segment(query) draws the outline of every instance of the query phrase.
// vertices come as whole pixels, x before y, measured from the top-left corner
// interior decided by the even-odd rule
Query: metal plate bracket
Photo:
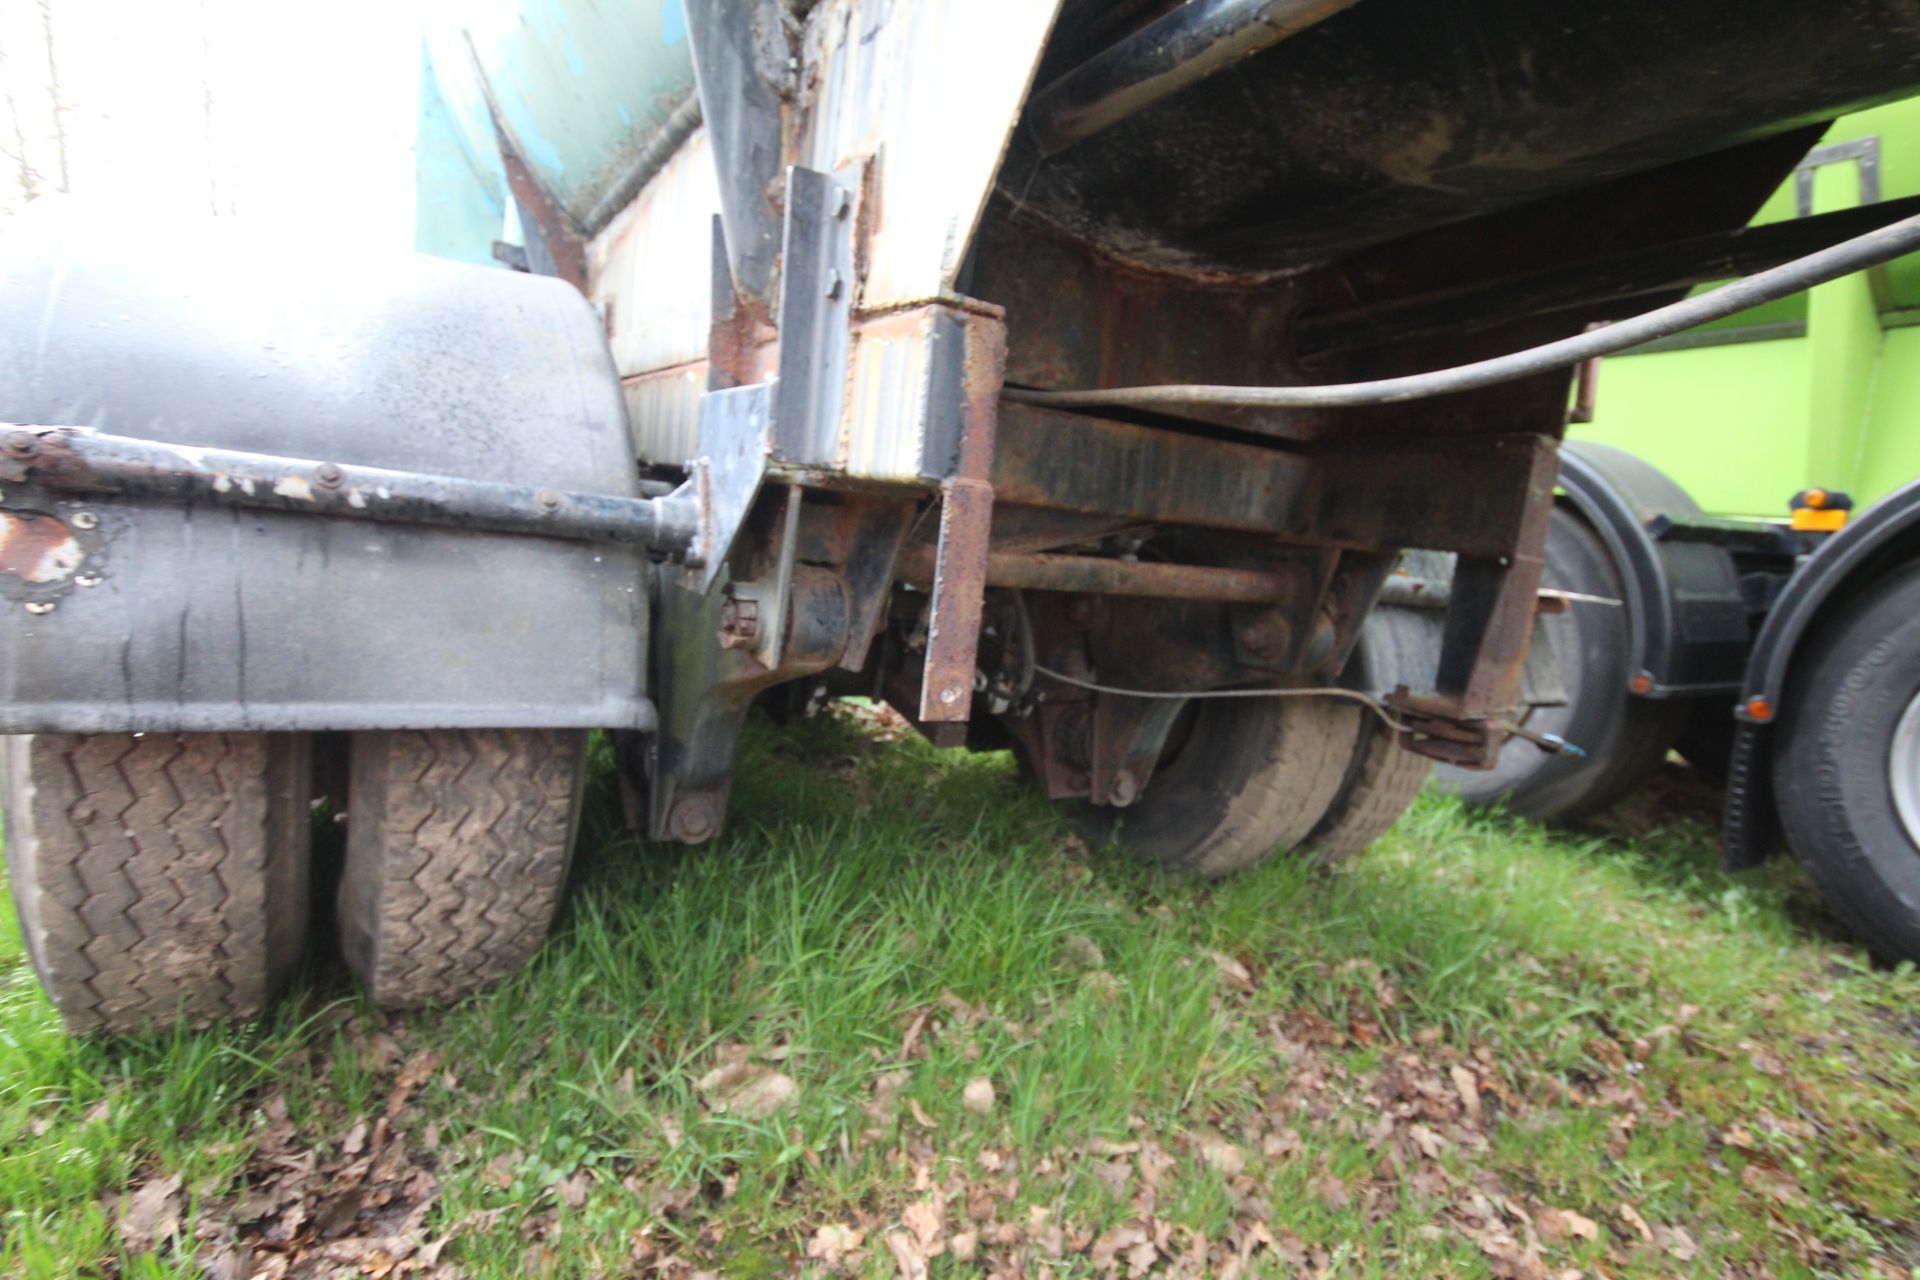
[[[773,439],[774,457],[788,464],[834,467],[842,460],[841,423],[847,376],[854,290],[853,209],[857,181],[798,167],[788,169],[778,326],[780,342]]]
[[[704,596],[721,574],[764,479],[767,467],[772,387],[763,383],[705,393],[701,398],[697,458],[693,461],[690,480],[700,504],[701,526],[691,561],[682,574],[686,588]]]

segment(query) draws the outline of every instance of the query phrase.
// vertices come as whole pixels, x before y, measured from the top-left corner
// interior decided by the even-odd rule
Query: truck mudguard
[[[1605,544],[1625,584],[1632,642],[1631,693],[1650,698],[1732,693],[1737,689],[1748,639],[1747,616],[1733,559],[1723,547],[1662,535],[1701,518],[1701,510],[1675,482],[1645,461],[1611,446],[1583,441],[1563,444],[1559,482],[1568,502],[1585,517]]]
[[[648,567],[644,551],[616,544],[585,550],[550,538],[104,494],[51,493],[18,466],[0,488],[0,732],[128,732],[463,727],[653,727],[653,707],[644,694]],[[551,489],[635,495],[639,485],[619,386],[596,313],[577,291],[558,280],[401,254],[387,260],[253,245],[230,222],[183,234],[54,208],[44,200],[0,235],[0,424],[72,426],[163,442],[191,463],[196,449],[244,451]],[[32,431],[0,429],[18,456],[38,449]],[[274,490],[298,509],[302,478]]]
[[[1889,570],[1920,556],[1920,484],[1918,480],[1888,495],[1823,543],[1787,583],[1753,645],[1735,714],[1739,718],[1730,765],[1723,828],[1723,859],[1728,868],[1747,867],[1764,860],[1779,846],[1779,827],[1772,786],[1772,723],[1784,702],[1795,659],[1824,616]]]

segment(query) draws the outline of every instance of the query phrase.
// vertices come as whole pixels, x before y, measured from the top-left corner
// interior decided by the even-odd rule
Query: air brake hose
[[[1573,365],[1671,335],[1883,263],[1920,248],[1920,216],[1911,217],[1711,291],[1587,333],[1496,358],[1420,374],[1346,384],[1264,387],[1209,385],[1165,385],[1067,391],[1005,389],[1003,397],[1012,402],[1049,407],[1104,406],[1146,408],[1200,404],[1244,408],[1334,408],[1395,403],[1478,389]]]

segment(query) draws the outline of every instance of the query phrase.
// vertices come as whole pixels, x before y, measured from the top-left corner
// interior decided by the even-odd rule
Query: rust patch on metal
[[[86,559],[85,550],[72,530],[58,518],[45,513],[0,511],[0,574],[11,575],[29,587],[38,588],[61,585],[70,581]]]
[[[918,720],[933,722],[962,722],[969,719],[985,584],[993,489],[984,481],[957,478],[944,487],[929,629]]]
[[[1290,585],[1282,575],[1258,571],[1088,556],[991,552],[985,560],[985,585],[1029,590],[1235,602],[1269,603],[1285,599]],[[931,584],[936,570],[934,549],[923,545],[903,551],[896,566],[896,578],[915,585]]]

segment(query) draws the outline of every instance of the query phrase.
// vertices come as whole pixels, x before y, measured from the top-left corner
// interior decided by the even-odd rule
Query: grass
[[[1587,837],[1552,834],[1429,796],[1374,850],[1330,873],[1286,859],[1218,886],[1158,875],[1082,844],[1000,757],[945,755],[835,716],[748,736],[727,839],[701,851],[648,846],[616,832],[606,779],[597,784],[574,889],[553,943],[500,991],[443,1010],[392,1018],[363,1006],[333,966],[317,964],[272,1017],[252,1027],[103,1042],[69,1041],[33,980],[9,921],[0,937],[0,1272],[23,1275],[398,1274],[530,1275],[1018,1274],[1669,1275],[1920,1275],[1920,976],[1875,966],[1827,920],[1790,864],[1736,877],[1717,871],[1710,827],[1656,803]],[[129,1233],[117,1220],[128,1195],[178,1176],[178,1222]]]

